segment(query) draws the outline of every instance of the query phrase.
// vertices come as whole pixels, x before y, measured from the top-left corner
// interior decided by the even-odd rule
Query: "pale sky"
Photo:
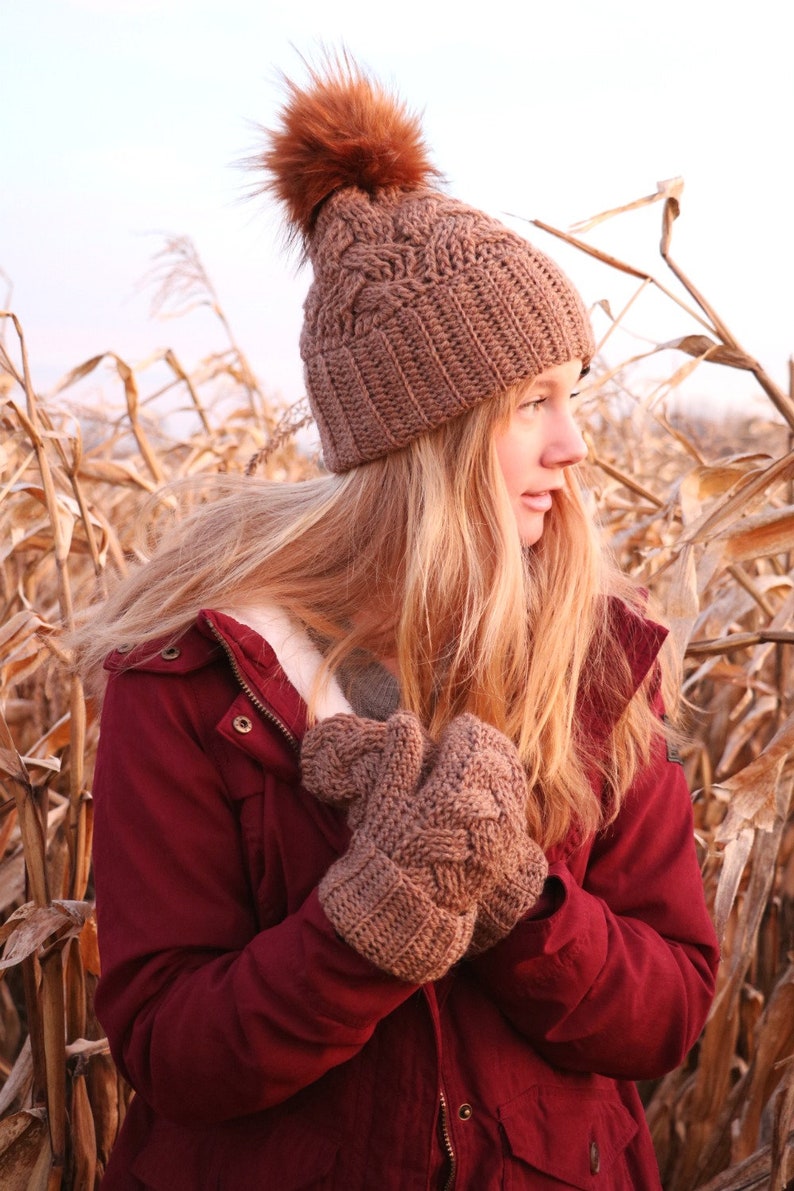
[[[309,277],[280,248],[278,214],[269,205],[239,202],[247,179],[234,164],[256,144],[250,121],[271,125],[279,102],[278,70],[301,76],[300,56],[343,45],[423,113],[427,139],[453,195],[505,219],[561,261],[591,304],[607,297],[616,309],[627,290],[617,278],[512,217],[539,218],[561,227],[654,191],[658,180],[681,174],[686,182],[673,252],[748,350],[785,386],[794,345],[794,233],[792,229],[792,117],[791,20],[780,0],[670,0],[665,4],[636,0],[493,0],[475,5],[464,0],[401,0],[393,6],[353,0],[42,0],[0,0],[0,110],[2,114],[2,181],[0,185],[0,266],[14,289],[0,277],[0,306],[9,304],[24,324],[35,381],[45,391],[72,366],[107,349],[135,363],[159,347],[173,346],[188,367],[224,343],[213,321],[202,312],[184,320],[150,321],[149,292],[139,287],[165,232],[192,236],[241,343],[267,389],[294,401],[303,391],[297,346],[302,300]],[[661,211],[659,206],[609,223],[587,235],[589,241],[667,278],[656,252]],[[641,331],[670,338],[694,329],[677,315],[662,323],[651,310],[636,312]],[[712,364],[700,374],[704,388],[730,391],[736,379]]]

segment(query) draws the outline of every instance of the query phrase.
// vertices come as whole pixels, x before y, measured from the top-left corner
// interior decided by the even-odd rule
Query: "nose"
[[[566,409],[555,420],[541,461],[543,466],[561,468],[572,466],[583,461],[587,455],[587,447],[577,423],[570,411]]]

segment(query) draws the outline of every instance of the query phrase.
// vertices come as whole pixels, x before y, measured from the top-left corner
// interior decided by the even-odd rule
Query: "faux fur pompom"
[[[285,206],[293,237],[302,237],[305,243],[310,237],[321,204],[339,188],[354,186],[371,193],[386,187],[415,188],[441,176],[430,161],[423,139],[420,119],[346,56],[329,62],[325,71],[310,69],[309,83],[304,87],[285,79],[288,97],[280,113],[281,127],[267,133],[267,147],[255,163],[268,175],[261,189],[274,194]]]

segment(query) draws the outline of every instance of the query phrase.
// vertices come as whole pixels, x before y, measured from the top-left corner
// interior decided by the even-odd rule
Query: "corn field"
[[[664,609],[690,709],[684,761],[694,800],[697,843],[706,893],[724,950],[717,995],[701,1039],[683,1066],[642,1091],[666,1190],[677,1191],[794,1187],[794,955],[794,821],[789,812],[794,774],[794,689],[790,678],[794,625],[794,396],[780,389],[742,346],[671,255],[672,230],[682,200],[678,181],[570,233],[536,225],[631,280],[632,296],[618,314],[604,304],[598,314],[599,352],[583,395],[593,497],[615,552]],[[98,1186],[131,1093],[115,1070],[92,1005],[99,967],[91,882],[92,766],[98,734],[96,710],[70,665],[68,633],[76,614],[140,554],[139,519],[149,528],[175,514],[168,483],[183,476],[235,471],[284,479],[308,477],[319,464],[296,435],[309,421],[302,405],[284,410],[256,380],[190,241],[175,238],[163,248],[158,304],[176,313],[198,302],[210,306],[228,335],[228,350],[188,368],[168,350],[136,365],[109,354],[78,364],[44,400],[33,389],[23,327],[12,312],[0,312],[0,1061],[0,1186],[6,1191],[87,1191]],[[717,422],[669,414],[669,400],[696,369],[740,369],[765,400],[751,420],[735,414]],[[601,219],[654,203],[662,215],[659,277],[600,251],[583,238]],[[664,300],[683,330],[677,340],[644,344],[638,354],[607,365],[610,339],[626,326],[647,290]],[[80,404],[81,385],[100,376],[109,393],[99,411]],[[653,385],[637,380],[638,363],[659,365]],[[162,430],[177,413],[178,434]]]

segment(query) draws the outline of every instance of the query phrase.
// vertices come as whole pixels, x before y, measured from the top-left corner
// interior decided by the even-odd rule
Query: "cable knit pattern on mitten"
[[[380,768],[387,729],[387,723],[363,718],[353,714],[339,713],[322,721],[306,732],[301,746],[301,761],[302,781],[305,789],[322,801],[341,806],[347,806],[371,790]]]
[[[354,834],[347,852],[332,865],[320,884],[320,897],[326,913],[340,935],[373,963],[409,982],[420,983],[442,976],[470,947],[480,901],[496,888],[505,872],[515,871],[525,855],[526,828],[519,822],[526,795],[525,775],[514,746],[495,729],[466,714],[451,722],[435,747],[415,715],[402,710],[381,725],[352,716],[335,716],[311,729],[305,736],[302,755],[304,785],[318,797],[346,807]]]

